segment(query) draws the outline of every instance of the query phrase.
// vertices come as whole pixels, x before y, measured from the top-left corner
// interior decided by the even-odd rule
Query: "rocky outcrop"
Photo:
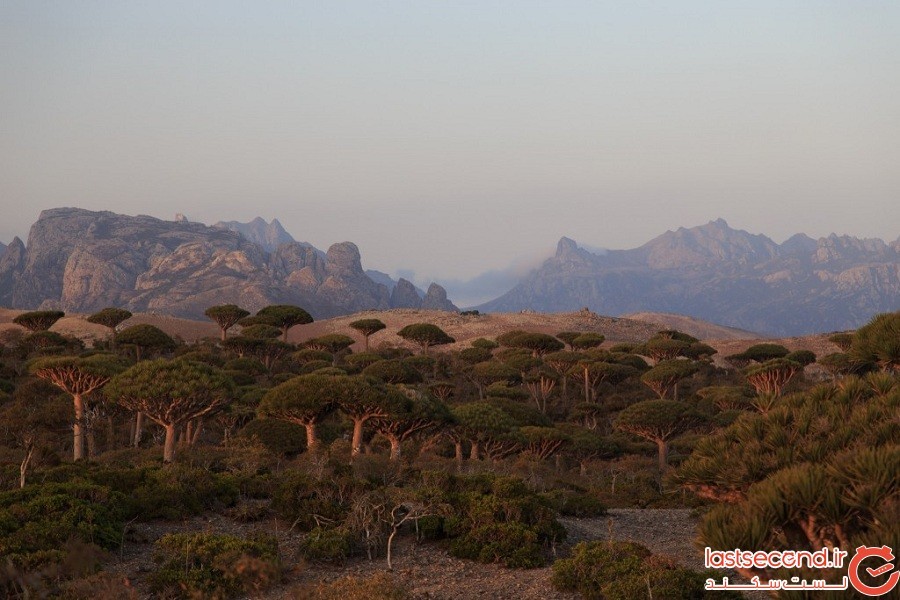
[[[257,217],[248,223],[233,221],[226,222],[222,221],[215,223],[213,227],[224,229],[236,232],[249,241],[259,246],[268,252],[274,252],[279,245],[295,242],[293,238],[283,227],[277,219],[273,219],[270,223],[266,223],[262,218]]]
[[[422,299],[419,295],[415,286],[409,281],[401,277],[398,281],[391,294],[390,303],[392,308],[412,308],[417,309],[422,307]]]
[[[700,227],[670,231],[640,247],[597,254],[586,251],[569,238],[561,238],[555,255],[502,297],[477,307],[484,312],[534,310],[545,312],[573,311],[585,306],[601,314],[618,315],[642,311],[676,313],[752,331],[783,336],[856,328],[877,313],[900,309],[900,246],[877,240],[834,235],[816,240],[799,233],[779,245],[766,237],[732,229],[722,219]]]
[[[389,294],[386,287],[371,280],[362,269],[360,253],[356,245],[351,242],[342,242],[331,246],[326,253],[325,271],[326,277],[317,293],[328,301],[342,314],[363,310],[389,308]]]
[[[119,306],[134,311],[153,311],[194,318],[202,317],[204,309],[216,304],[233,303],[253,311],[275,302],[301,305],[319,319],[369,309],[382,309],[391,307],[388,287],[371,279],[362,269],[359,249],[351,242],[336,243],[325,254],[306,243],[290,241],[277,245],[272,251],[225,227],[212,227],[184,220],[166,221],[146,216],[128,216],[70,208],[45,210],[30,231],[27,247],[17,237],[0,254],[0,305],[29,309],[41,306],[58,308],[73,312],[92,312],[107,306]]]
[[[431,283],[422,302],[421,308],[427,310],[437,310],[458,312],[460,310],[453,303],[448,300],[446,290],[441,286],[435,283]]]
[[[5,245],[0,256],[0,305],[9,306],[12,304],[12,298],[16,277],[24,266],[25,244],[16,236],[9,245]]]

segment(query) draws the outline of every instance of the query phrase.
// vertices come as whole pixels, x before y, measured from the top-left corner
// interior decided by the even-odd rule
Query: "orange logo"
[[[900,579],[900,571],[895,571],[892,562],[895,558],[890,547],[886,546],[878,547],[859,546],[856,551],[848,566],[848,577],[853,587],[862,594],[868,596],[880,596],[886,594],[894,589]],[[866,568],[867,573],[873,577],[878,577],[887,573],[894,571],[883,584],[873,587],[866,584],[860,580],[859,571],[862,562],[869,557],[877,557],[882,559],[885,563],[875,568]]]

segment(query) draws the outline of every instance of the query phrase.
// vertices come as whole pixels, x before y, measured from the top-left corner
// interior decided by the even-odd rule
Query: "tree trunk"
[[[305,426],[307,438],[307,451],[311,452],[317,449],[317,438],[316,427],[315,423],[306,423]]]
[[[27,448],[26,454],[23,460],[20,465],[20,477],[19,481],[20,485],[20,488],[24,488],[26,484],[26,477],[28,468],[34,452],[34,444],[29,444]]]
[[[97,447],[95,434],[94,430],[93,423],[85,427],[87,454],[88,459],[93,458],[97,453]]]
[[[118,442],[117,438],[114,418],[110,415],[108,415],[106,421],[107,421],[106,446],[106,450],[112,450],[118,448]]]
[[[176,426],[173,424],[166,424],[165,429],[164,455],[163,458],[165,463],[170,463],[174,461],[176,446]]]
[[[182,445],[185,447],[189,446],[193,437],[193,428],[194,420],[189,420],[185,426],[185,429],[181,437]]]
[[[369,335],[364,335],[364,351],[367,352],[369,351]]]
[[[388,538],[386,548],[386,553],[387,569],[390,573],[392,570],[392,543],[395,536],[398,530],[398,526],[394,526]]]
[[[401,456],[401,446],[399,438],[392,436],[389,439],[391,448],[390,455],[390,460],[395,461],[399,460]]]
[[[356,456],[360,454],[362,450],[363,434],[363,425],[366,419],[353,419],[353,430],[351,444],[351,456]]]
[[[659,469],[661,474],[665,471],[667,466],[668,446],[668,442],[664,440],[657,440],[658,452]]]
[[[201,434],[204,428],[204,423],[203,419],[198,419],[195,427],[193,435],[189,442],[191,446],[194,446],[199,440]]]
[[[584,372],[584,392],[585,402],[590,402],[591,398],[590,397],[589,372],[588,367],[585,367]]]
[[[470,460],[476,461],[480,459],[480,450],[478,442],[472,442],[471,446],[470,455]]]
[[[143,426],[144,416],[142,412],[138,412],[136,415],[135,420],[134,437],[132,441],[133,447],[138,448],[140,445],[141,440],[143,431]]]
[[[224,342],[226,341],[227,334],[227,330],[226,328],[222,328],[221,331],[221,341]]]
[[[455,459],[457,463],[459,468],[461,468],[464,460],[462,441],[457,441],[454,443],[455,453]]]
[[[84,430],[83,426],[84,412],[84,402],[81,394],[74,394],[73,397],[75,416],[75,420],[73,428],[73,459],[77,461],[84,459]]]
[[[286,343],[288,342],[288,335],[289,327],[284,327],[283,330],[282,341]]]

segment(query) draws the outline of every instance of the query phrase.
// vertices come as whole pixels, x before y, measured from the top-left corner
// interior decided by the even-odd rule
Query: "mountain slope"
[[[636,312],[676,313],[769,335],[791,335],[856,328],[876,313],[897,309],[900,304],[900,254],[897,244],[889,245],[880,240],[833,235],[816,240],[798,234],[779,246],[767,237],[732,229],[721,219],[699,227],[668,232],[638,248],[594,254],[581,248],[570,238],[561,238],[556,254],[509,292],[476,308],[483,311],[514,311],[528,309],[544,312],[571,311],[585,306],[599,313],[617,315]]]
[[[334,244],[324,253],[301,242],[280,243],[271,253],[239,232],[182,220],[166,221],[147,216],[129,216],[71,208],[44,210],[30,232],[27,246],[16,238],[0,255],[0,306],[19,308],[55,307],[74,312],[91,312],[107,306],[122,306],[134,312],[157,312],[186,317],[201,317],[206,307],[232,302],[254,311],[270,303],[288,303],[301,305],[317,318],[339,315],[367,309],[391,307],[388,287],[371,279],[362,268],[359,250],[351,241]]]

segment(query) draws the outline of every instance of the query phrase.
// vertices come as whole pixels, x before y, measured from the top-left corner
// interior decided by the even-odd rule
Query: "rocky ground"
[[[453,600],[464,598],[538,600],[573,599],[575,595],[559,592],[552,587],[550,568],[516,570],[454,558],[438,543],[417,543],[412,536],[404,536],[395,544],[393,577],[416,599]],[[298,555],[297,536],[286,533],[284,523],[274,522],[242,524],[221,516],[191,519],[180,523],[148,523],[131,525],[119,558],[108,568],[115,573],[129,578],[138,590],[146,590],[146,578],[153,569],[152,543],[165,533],[176,531],[208,531],[243,536],[265,531],[278,537],[287,570],[284,583],[264,596],[270,600],[298,599],[303,597],[302,589],[306,586],[350,576],[367,577],[387,570],[384,557],[371,561],[361,558],[340,566],[308,564]],[[568,541],[557,549],[558,556],[565,556],[573,544],[583,541],[612,538],[640,542],[656,553],[670,556],[686,567],[702,569],[702,559],[693,543],[697,518],[690,509],[611,509],[607,517],[578,519],[568,518],[562,520],[569,533]]]

